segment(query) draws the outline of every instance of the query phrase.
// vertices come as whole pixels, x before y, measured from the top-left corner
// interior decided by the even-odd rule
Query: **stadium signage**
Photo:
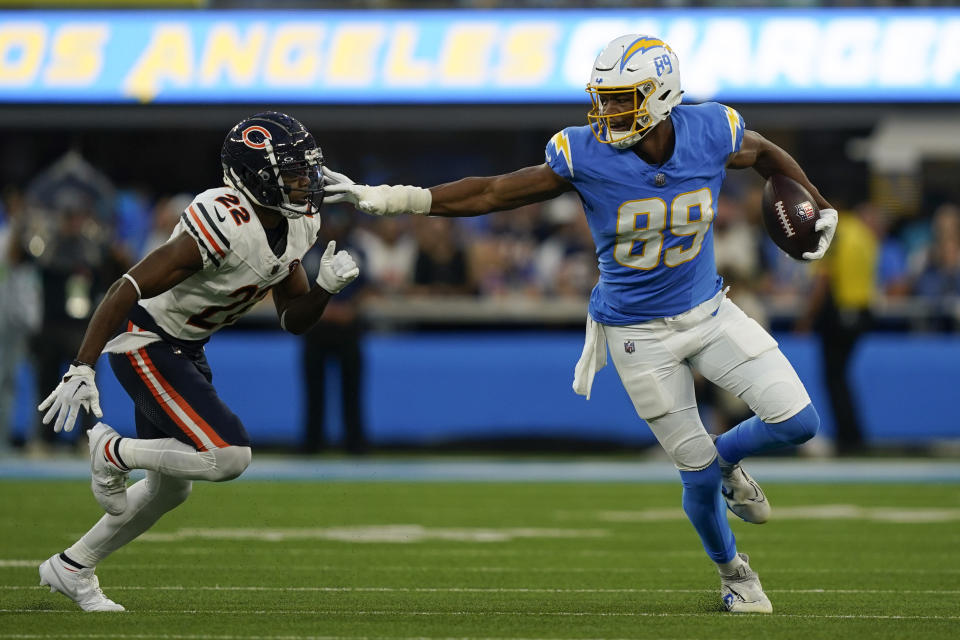
[[[804,102],[872,101],[893,102],[960,101],[960,9],[841,10],[559,11],[291,11],[0,12],[0,103],[220,102],[411,103],[441,102],[568,103],[585,101],[583,90],[593,57],[612,36],[632,32],[657,34],[669,42],[680,57],[686,91],[696,100]]]

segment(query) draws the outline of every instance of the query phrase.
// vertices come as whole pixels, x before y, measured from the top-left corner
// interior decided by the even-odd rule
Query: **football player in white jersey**
[[[546,146],[546,163],[496,177],[472,177],[430,188],[356,185],[345,176],[329,171],[331,200],[345,200],[374,215],[416,214],[461,217],[515,208],[575,189],[581,198],[597,250],[600,278],[591,296],[585,346],[574,376],[574,390],[588,397],[595,372],[606,364],[608,345],[615,366],[639,416],[645,420],[681,474],[684,509],[721,576],[721,598],[728,611],[768,613],[773,609],[745,555],[738,552],[725,512],[727,507],[746,522],[763,523],[771,509],[761,489],[737,464],[746,456],[806,441],[816,433],[820,420],[799,378],[770,335],[728,299],[714,262],[712,228],[716,200],[727,168],[753,168],[763,176],[782,173],[805,185],[821,209],[819,247],[803,257],[809,260],[822,258],[833,236],[837,214],[786,152],[745,127],[737,111],[720,104],[681,105],[679,62],[673,50],[659,38],[634,34],[613,39],[596,58],[587,88],[593,103],[587,125],[559,131]],[[694,396],[693,369],[746,401],[756,415],[713,441],[700,421]]]
[[[169,239],[113,284],[91,319],[78,354],[60,384],[40,405],[45,424],[53,421],[55,431],[72,429],[81,408],[102,418],[93,367],[101,352],[109,354],[110,365],[134,403],[137,438],[124,438],[102,421],[88,431],[93,493],[106,513],[78,542],[45,561],[39,568],[41,583],[68,596],[86,611],[121,611],[125,609],[102,594],[94,569],[100,561],[147,530],[164,514],[188,498],[193,480],[224,481],[238,477],[251,462],[250,441],[241,422],[217,395],[202,347],[215,331],[234,322],[271,291],[282,329],[301,335],[319,319],[331,297],[355,279],[360,272],[351,256],[328,243],[312,289],[300,260],[317,240],[321,224],[319,211],[324,195],[321,149],[299,121],[279,112],[263,112],[241,121],[226,136],[221,155],[225,186],[204,191],[191,202]],[[127,488],[128,472],[133,468],[146,469],[146,477]]]

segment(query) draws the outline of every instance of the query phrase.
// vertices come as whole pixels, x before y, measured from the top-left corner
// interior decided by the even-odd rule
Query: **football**
[[[784,175],[774,174],[768,178],[764,186],[762,196],[762,218],[764,226],[769,236],[780,249],[797,260],[802,260],[802,253],[816,250],[820,234],[814,229],[819,216],[819,209],[806,189],[796,181]]]

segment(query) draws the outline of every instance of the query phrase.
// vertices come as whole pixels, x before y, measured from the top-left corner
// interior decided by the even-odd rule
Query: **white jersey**
[[[288,220],[287,243],[282,255],[277,258],[269,245],[265,231],[247,198],[237,190],[227,187],[220,187],[200,193],[184,211],[171,237],[185,232],[197,242],[203,261],[202,269],[162,294],[139,302],[161,329],[172,337],[181,340],[203,340],[222,327],[233,323],[267,295],[270,289],[285,279],[300,263],[303,257],[317,240],[321,224],[320,216],[316,214]]]

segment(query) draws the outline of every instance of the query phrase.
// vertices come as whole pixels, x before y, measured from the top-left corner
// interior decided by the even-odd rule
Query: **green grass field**
[[[165,517],[147,536],[116,553],[97,568],[103,590],[129,610],[120,614],[85,614],[64,597],[38,586],[36,564],[73,542],[99,515],[86,481],[3,481],[0,523],[0,638],[165,638],[225,640],[236,638],[660,638],[956,638],[960,636],[960,493],[956,485],[767,485],[775,519],[763,526],[733,522],[740,549],[748,553],[776,609],[772,616],[734,616],[721,611],[716,573],[679,508],[679,485],[662,484],[274,482],[239,481],[220,485],[197,483],[190,501]]]

